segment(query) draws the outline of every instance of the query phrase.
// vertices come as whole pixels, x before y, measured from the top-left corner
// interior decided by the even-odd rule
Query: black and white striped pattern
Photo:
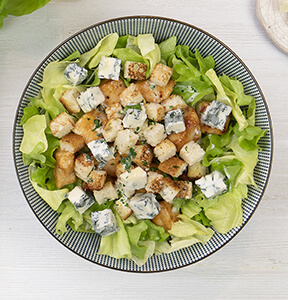
[[[194,263],[212,254],[223,246],[240,231],[247,222],[257,207],[262,197],[269,177],[272,154],[273,141],[271,123],[268,108],[260,88],[254,77],[245,65],[234,52],[216,38],[196,27],[174,20],[156,17],[141,17],[137,16],[116,19],[94,25],[74,35],[62,43],[48,55],[36,70],[29,81],[20,100],[15,119],[14,132],[14,155],[16,169],[21,187],[29,205],[43,226],[59,241],[69,249],[84,258],[94,263],[119,270],[138,272],[151,272],[171,270]],[[261,139],[259,143],[263,150],[259,154],[259,161],[255,170],[255,181],[259,188],[249,187],[248,199],[243,200],[243,209],[244,213],[242,226],[234,229],[225,235],[216,233],[206,245],[197,244],[177,251],[173,253],[161,255],[154,255],[144,266],[139,267],[131,261],[124,259],[117,260],[107,256],[97,255],[101,239],[95,234],[77,233],[70,230],[63,236],[58,236],[55,231],[55,225],[57,221],[57,214],[40,198],[31,185],[28,178],[28,168],[23,165],[22,158],[19,148],[23,134],[22,128],[19,124],[25,107],[29,101],[29,97],[36,96],[41,88],[37,85],[41,82],[44,69],[49,62],[59,59],[63,59],[77,49],[82,53],[87,51],[94,47],[100,39],[112,32],[116,32],[120,35],[130,34],[135,35],[143,33],[152,33],[158,43],[174,35],[178,36],[178,44],[187,45],[193,50],[197,48],[203,56],[212,55],[216,62],[216,71],[219,75],[223,73],[229,76],[235,76],[244,84],[245,92],[255,97],[257,106],[256,117],[256,125],[268,130],[266,136]]]

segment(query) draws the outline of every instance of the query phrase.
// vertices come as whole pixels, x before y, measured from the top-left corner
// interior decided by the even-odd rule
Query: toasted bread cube
[[[177,185],[176,182],[169,177],[165,177],[167,178],[164,178],[164,183],[162,189],[159,194],[160,194],[163,199],[169,203],[172,203],[173,200],[180,191],[180,189]]]
[[[161,105],[164,107],[165,113],[166,113],[172,110],[180,109],[181,110],[185,110],[188,106],[180,95],[172,94],[170,97],[162,102],[161,101]]]
[[[145,169],[148,168],[149,168],[153,158],[153,153],[152,148],[148,145],[137,145],[133,148],[136,154],[136,156],[134,157],[132,157],[132,162]]]
[[[135,80],[145,80],[146,78],[147,64],[138,62],[126,61],[124,67],[124,78],[127,78]]]
[[[75,175],[74,171],[70,173],[65,172],[65,170],[61,169],[60,168],[56,166],[53,170],[53,174],[55,183],[58,189],[62,188],[62,187],[75,182],[77,179],[76,175]]]
[[[147,141],[147,143],[154,147],[163,141],[167,136],[165,129],[165,128],[162,124],[158,123],[155,123],[155,124],[148,126],[144,131],[144,136]]]
[[[179,155],[188,165],[192,165],[202,160],[205,154],[205,152],[201,147],[201,146],[193,141],[191,141],[187,143],[181,148]]]
[[[106,107],[105,110],[108,119],[122,119],[124,115],[123,114],[123,108],[120,103],[116,103],[114,104]]]
[[[170,140],[166,139],[164,140],[154,148],[154,154],[161,163],[170,158],[176,155],[176,147]]]
[[[115,158],[108,161],[102,169],[102,170],[106,171],[108,176],[115,177],[116,177],[116,167],[118,163],[119,163],[121,159],[121,155],[118,153]],[[113,149],[111,149],[111,150],[114,156]],[[114,147],[110,147],[112,148]]]
[[[122,92],[126,89],[126,86],[122,79],[118,79],[120,80],[110,80],[101,82],[101,83],[99,86],[99,87],[104,95],[105,96],[105,100],[104,105],[109,106],[111,106],[117,103],[120,103],[120,96]]]
[[[147,183],[145,187],[145,190],[149,193],[155,193],[153,194],[160,193],[160,192],[164,184],[164,177],[163,175],[156,172],[150,171],[149,171],[147,175]]]
[[[142,95],[137,87],[134,83],[131,83],[120,95],[120,100],[123,107],[124,107],[132,103],[135,104],[142,102],[144,99]]]
[[[136,144],[138,140],[139,136],[135,134],[132,129],[125,129],[120,131],[119,131],[114,143],[115,147],[117,147],[117,151],[121,154],[128,154],[130,148],[133,148]]]
[[[91,171],[86,182],[87,184],[87,189],[92,190],[96,190],[98,191],[102,189],[105,183],[107,176],[107,175],[106,171],[100,170],[95,170],[95,169]]]
[[[136,168],[132,165],[127,169],[127,166],[124,164],[120,162],[116,164],[116,172],[115,170],[117,178],[119,178],[121,174],[125,173],[126,171],[130,171]]]
[[[75,165],[74,169],[77,177],[83,180],[83,181],[87,181],[89,178],[89,176],[93,169],[94,169],[95,163],[93,159],[90,155],[86,153],[83,153],[76,157],[75,161]]]
[[[168,83],[173,72],[173,69],[163,64],[159,63],[155,66],[155,67],[150,77],[150,81],[155,84],[163,87],[164,86]]]
[[[115,201],[114,209],[116,210],[116,211],[120,216],[123,220],[125,220],[133,213],[132,209],[128,206],[127,199],[123,197]]]
[[[75,153],[85,146],[84,138],[81,136],[73,133],[69,133],[69,134],[64,136],[60,141],[60,148],[65,151],[72,152],[70,153]]]
[[[85,114],[77,121],[73,130],[73,132],[77,134],[82,136],[84,139],[86,145],[90,142],[101,138],[101,132],[104,127],[107,123],[107,119],[106,115],[102,110],[97,108],[98,109],[92,110],[92,111]]]
[[[141,127],[140,127],[138,131],[136,129],[135,134],[136,132],[139,138],[138,140],[141,141],[145,141],[146,144],[146,139],[144,135],[144,132],[147,127],[148,129],[148,122],[147,118]]]
[[[163,120],[164,116],[165,109],[164,108],[161,104],[157,103],[149,103],[145,104],[146,113],[149,119],[159,122],[159,121]]]
[[[172,157],[159,164],[158,168],[159,170],[172,176],[173,177],[178,177],[184,172],[187,167],[187,163],[180,159],[175,157]]]
[[[193,186],[192,182],[188,181],[176,181],[176,183],[180,189],[179,193],[177,194],[176,198],[180,198],[191,199],[192,197],[192,190]]]
[[[201,162],[198,162],[190,166],[188,166],[188,169],[187,176],[193,180],[196,180],[207,174],[207,167],[203,166]]]
[[[95,198],[99,205],[107,201],[112,201],[118,198],[117,190],[116,189],[112,183],[111,181],[107,181],[101,190],[94,190],[93,193]]]
[[[70,88],[72,89],[68,89],[62,93],[62,95],[59,100],[64,106],[70,114],[77,113],[79,113],[81,110],[77,100],[76,100],[80,93],[78,92],[76,88]]]
[[[74,127],[75,126],[73,118],[65,112],[63,112],[60,114],[52,120],[50,121],[49,126],[53,135],[60,139],[61,138],[69,133]]]
[[[107,142],[111,142],[115,141],[119,131],[121,131],[123,128],[122,121],[119,119],[113,119],[109,120],[104,128],[102,133],[104,138],[106,141]]]
[[[56,160],[56,166],[61,169],[68,174],[70,174],[74,169],[74,164],[75,156],[73,153],[66,151],[65,151],[60,148],[59,148],[55,151],[54,155]]]

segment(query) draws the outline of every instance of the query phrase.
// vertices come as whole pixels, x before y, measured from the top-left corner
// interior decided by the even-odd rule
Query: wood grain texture
[[[139,0],[100,1],[86,0],[71,1],[65,0],[52,0],[48,5],[30,15],[19,17],[7,17],[0,32],[0,149],[1,153],[0,174],[0,299],[107,299],[189,299],[193,298],[212,299],[288,299],[288,261],[287,257],[288,243],[288,199],[286,188],[288,179],[287,164],[287,155],[288,141],[286,133],[287,129],[287,99],[288,91],[287,78],[288,60],[286,55],[273,45],[258,21],[256,14],[256,0],[222,0],[220,5],[219,1],[209,0],[182,0],[177,3],[171,0],[162,1],[148,0],[144,2]],[[125,15],[155,15],[177,19],[197,26],[213,34],[229,46],[247,64],[259,83],[265,95],[273,121],[275,143],[273,167],[266,193],[252,218],[241,232],[222,249],[209,257],[195,264],[178,270],[153,274],[137,274],[115,271],[98,266],[84,260],[69,251],[50,236],[35,217],[26,202],[19,186],[13,164],[12,149],[12,132],[15,113],[21,94],[34,70],[46,55],[63,40],[81,29],[101,21]]]

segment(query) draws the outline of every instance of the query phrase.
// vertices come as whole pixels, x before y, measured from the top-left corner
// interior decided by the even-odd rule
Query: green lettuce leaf
[[[214,69],[215,65],[215,62],[213,56],[211,56],[211,55],[204,58],[201,55],[198,49],[195,49],[195,56],[197,60],[199,67],[201,73],[204,74],[210,69]]]
[[[165,60],[166,62],[167,63],[168,63],[168,59],[175,53],[176,49],[177,37],[175,36],[173,36],[164,41],[159,44],[159,47],[161,55],[161,59]]]

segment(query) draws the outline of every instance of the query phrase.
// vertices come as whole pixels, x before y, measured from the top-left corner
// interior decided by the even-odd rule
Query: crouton
[[[164,184],[164,176],[161,174],[156,173],[158,172],[149,171],[147,175],[147,183],[145,187],[145,190],[149,193],[155,193],[153,194],[160,193],[160,192]]]
[[[62,150],[61,148],[57,148],[57,149],[54,153],[54,154],[56,161],[56,166],[64,171],[65,173],[70,174],[74,169],[74,164],[75,156],[73,153],[66,151]]]
[[[196,180],[207,174],[207,167],[204,167],[201,162],[198,162],[190,166],[188,166],[188,170],[187,175],[190,179],[195,180]]]
[[[77,113],[79,113],[81,110],[77,100],[76,100],[80,93],[78,92],[76,88],[70,88],[72,89],[67,89],[67,90],[63,92],[59,100],[64,106],[70,114]]]
[[[53,168],[53,174],[55,183],[57,188],[60,189],[64,186],[73,183],[77,180],[77,178],[74,172],[68,173],[56,166],[57,167]]]
[[[192,182],[188,181],[183,181],[179,180],[181,181],[175,181],[175,182],[180,189],[179,193],[176,196],[176,198],[180,198],[191,199],[192,197],[192,190],[193,186]]]
[[[118,79],[120,80],[114,80],[102,81],[104,82],[100,84],[99,87],[104,95],[105,96],[105,100],[104,104],[111,107],[113,105],[117,103],[120,103],[120,95],[126,88],[126,87],[122,79]]]
[[[161,104],[155,103],[148,103],[146,104],[145,105],[146,113],[148,118],[155,121],[159,122],[159,121],[163,120],[164,116],[165,109],[164,108]]]
[[[138,129],[140,130],[136,130],[135,132],[138,136],[139,137],[138,141],[143,141],[141,142],[145,141],[146,144],[146,139],[144,135],[144,132],[147,127],[148,129],[148,120],[146,119],[142,126]]]
[[[96,109],[96,107],[105,101],[105,98],[102,92],[98,86],[93,86],[88,88],[84,91],[77,97],[77,101],[79,105],[84,113],[87,113],[95,109]]]
[[[173,177],[179,177],[185,170],[187,166],[187,163],[180,159],[175,157],[172,157],[159,164],[158,168],[159,170],[172,176]]]
[[[165,113],[169,112],[169,111],[178,109],[183,110],[187,108],[188,106],[180,95],[172,94],[170,97],[162,102],[161,103],[162,106],[164,107]]]
[[[133,211],[132,210],[128,205],[126,198],[122,197],[116,201],[115,202],[114,208],[116,211],[120,216],[123,220],[125,220],[131,215]]]
[[[120,119],[112,119],[110,120],[109,120],[104,128],[102,133],[104,138],[106,141],[107,142],[113,142],[116,138],[118,134],[118,132],[122,130],[123,129],[122,122]]]
[[[154,148],[154,154],[161,163],[170,158],[176,155],[176,146],[168,139],[166,139],[164,140]]]
[[[123,112],[123,108],[120,103],[116,103],[110,106],[105,107],[105,113],[107,114],[107,118],[110,119],[122,119],[124,115]]]
[[[73,118],[65,112],[63,112],[60,114],[52,120],[50,121],[49,126],[53,135],[60,139],[61,138],[71,132],[71,131],[74,127],[75,126]]]
[[[156,225],[160,226],[164,228],[166,232],[171,229],[174,222],[178,221],[178,217],[179,213],[173,211],[173,206],[169,203],[165,201],[160,201],[159,203],[161,208],[159,214],[152,219],[152,222]]]
[[[85,183],[85,189],[87,189],[91,191],[96,190],[98,191],[102,189],[105,183],[107,176],[107,175],[106,171],[100,170],[95,170],[95,169],[91,171],[86,182]]]
[[[205,152],[201,147],[201,146],[193,141],[190,141],[181,148],[179,155],[188,165],[192,165],[202,160],[205,154]]]
[[[168,84],[163,87],[150,82],[151,81],[145,80],[147,81],[137,81],[136,84],[142,95],[147,102],[152,103],[159,103],[168,98],[171,94],[176,83],[172,80],[169,81]]]
[[[134,169],[135,167],[132,165],[128,167],[128,165],[122,162],[123,163],[119,162],[116,164],[115,171],[117,178],[119,178],[121,174],[125,173],[126,171],[130,171]]]
[[[135,80],[145,80],[146,78],[147,64],[138,62],[126,61],[124,65],[124,78],[127,78]]]
[[[159,123],[155,123],[155,124],[148,126],[144,131],[144,136],[147,141],[147,143],[154,147],[163,141],[167,136],[164,125],[163,125]]]
[[[94,190],[93,193],[95,198],[99,205],[107,201],[112,201],[118,198],[118,195],[116,189],[112,183],[111,181],[107,181],[101,190]]]
[[[120,98],[120,100],[123,107],[124,107],[132,103],[135,104],[135,103],[139,103],[144,100],[144,99],[141,93],[137,87],[134,83],[132,83],[121,93]]]
[[[120,162],[121,158],[120,154],[117,154],[115,158],[108,161],[107,162],[103,168],[101,169],[105,171],[106,171],[108,176],[115,177],[117,176],[116,171],[116,167],[119,162]]]
[[[159,194],[163,199],[169,203],[172,203],[173,200],[180,191],[180,189],[177,185],[176,182],[169,177],[165,177],[167,178],[164,178],[164,183],[162,188]]]
[[[135,134],[132,129],[125,129],[120,131],[119,131],[114,143],[115,147],[117,147],[117,151],[121,154],[128,154],[130,148],[133,148],[136,144],[138,140],[139,136]]]
[[[85,142],[85,144],[87,144],[92,141],[99,139],[102,137],[101,131],[107,123],[107,119],[106,115],[102,110],[97,108],[98,109],[92,110],[92,111],[85,114],[77,121],[73,130],[73,132],[83,137]]]
[[[65,151],[72,152],[70,153],[75,153],[85,146],[84,138],[81,136],[73,133],[69,133],[69,134],[64,136],[60,141],[60,148]]]
[[[76,157],[75,162],[74,171],[75,169],[76,176],[84,181],[87,181],[89,178],[90,173],[91,173],[94,168],[95,164],[93,159],[90,155],[86,153],[83,153]]]
[[[145,169],[148,168],[149,168],[153,158],[153,152],[152,148],[148,145],[137,145],[133,148],[136,155],[134,156],[132,156],[132,162]]]
[[[155,66],[155,67],[150,77],[150,81],[155,84],[163,87],[163,86],[167,85],[168,82],[173,72],[173,68],[171,68],[163,64],[159,63]]]

